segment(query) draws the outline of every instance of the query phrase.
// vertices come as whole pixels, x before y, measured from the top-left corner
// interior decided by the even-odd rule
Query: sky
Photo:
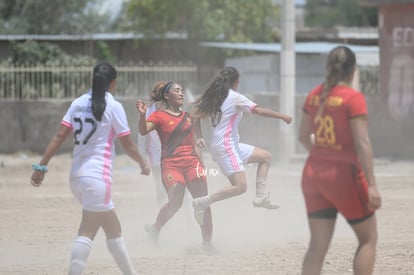
[[[103,13],[110,12],[108,13],[112,15],[112,17],[116,17],[121,10],[122,4],[125,2],[127,2],[127,0],[102,0],[103,3],[102,3],[100,7],[100,11]]]

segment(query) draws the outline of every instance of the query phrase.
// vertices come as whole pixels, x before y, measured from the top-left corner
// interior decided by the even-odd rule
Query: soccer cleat
[[[147,224],[146,226],[145,224],[145,229],[148,234],[150,240],[155,243],[158,241],[159,236],[160,232],[155,226],[156,225],[151,224]]]
[[[279,205],[276,204],[270,201],[270,197],[269,199],[270,194],[269,193],[265,196],[260,198],[258,197],[257,197],[254,199],[253,204],[255,207],[259,207],[271,210],[274,210],[279,208]]]
[[[202,226],[204,221],[204,214],[205,210],[202,209],[200,203],[199,199],[194,199],[192,202],[194,210],[194,216],[197,222],[200,226]]]

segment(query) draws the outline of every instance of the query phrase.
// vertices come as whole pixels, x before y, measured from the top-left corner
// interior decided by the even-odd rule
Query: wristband
[[[32,167],[34,171],[40,171],[44,173],[45,173],[49,170],[48,169],[46,165],[43,165],[33,164]]]

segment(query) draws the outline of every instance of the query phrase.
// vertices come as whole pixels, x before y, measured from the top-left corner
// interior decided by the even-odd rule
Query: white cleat
[[[271,201],[270,200],[270,195],[269,192],[266,196],[262,197],[261,198],[257,197],[254,199],[253,204],[255,207],[259,207],[271,210],[275,210],[279,208],[280,206],[276,204]]]

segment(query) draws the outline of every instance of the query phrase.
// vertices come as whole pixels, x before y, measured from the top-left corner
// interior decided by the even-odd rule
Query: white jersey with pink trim
[[[73,157],[70,178],[83,177],[81,176],[95,177],[103,180],[108,183],[112,182],[112,162],[115,154],[114,141],[116,137],[124,136],[130,134],[130,129],[128,125],[126,114],[122,104],[114,99],[111,93],[107,92],[105,96],[106,102],[105,110],[101,122],[95,119],[91,109],[91,91],[74,100],[60,123],[72,129],[74,141]]]
[[[213,159],[219,159],[225,157],[230,157],[235,151],[239,151],[239,140],[238,125],[243,115],[243,112],[251,112],[258,105],[243,95],[231,89],[230,89],[227,97],[224,101],[221,107],[222,114],[220,122],[215,127],[213,126],[211,138],[211,152]]]

